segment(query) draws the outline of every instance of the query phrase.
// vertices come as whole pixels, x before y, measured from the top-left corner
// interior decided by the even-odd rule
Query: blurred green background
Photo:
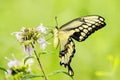
[[[14,53],[18,60],[22,60],[24,56],[21,45],[17,42],[14,36],[11,36],[11,33],[16,31],[20,31],[20,30],[22,26],[27,27],[37,27],[41,23],[45,26],[49,28],[53,29],[56,24],[55,20],[55,16],[59,17],[58,18],[58,22],[59,26],[65,23],[70,20],[81,16],[90,15],[94,15],[94,14],[103,16],[106,20],[107,26],[102,29],[98,31],[93,34],[85,41],[81,43],[76,42],[75,40],[76,46],[76,53],[73,59],[71,64],[73,68],[75,74],[74,76],[74,80],[119,80],[120,78],[120,67],[119,63],[120,59],[120,4],[119,6],[120,0],[0,0],[0,66],[5,67],[3,68],[8,68],[7,63],[8,62],[4,57],[6,56],[12,59],[12,58],[11,54]],[[48,74],[52,72],[52,71],[59,70],[64,70],[68,71],[59,65],[59,59],[58,55],[59,49],[54,49],[52,43],[53,39],[52,39],[48,41],[52,44],[48,46],[46,50],[53,54],[46,54],[41,56],[42,66],[43,64],[46,74]],[[60,73],[49,77],[49,80],[71,80],[71,78],[64,74]],[[112,74],[108,75],[107,74],[95,75],[96,71],[110,72]],[[4,80],[4,72],[0,70],[0,80]],[[34,71],[36,74],[40,74],[39,73],[37,69],[35,65],[34,68],[33,73]],[[115,68],[115,72],[112,72],[113,67]],[[41,80],[38,78],[34,79],[31,80]],[[117,56],[117,60],[116,62],[116,58]]]

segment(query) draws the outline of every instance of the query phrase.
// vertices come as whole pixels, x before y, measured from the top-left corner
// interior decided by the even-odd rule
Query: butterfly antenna
[[[58,23],[57,16],[55,16],[56,28],[58,28]],[[53,34],[53,31],[54,30],[50,30],[48,34],[44,35],[46,36],[51,33]],[[49,40],[54,37],[53,36],[53,35],[49,38],[45,40],[47,41]]]
[[[56,29],[58,27],[58,23],[57,16],[55,16],[56,25]]]
[[[53,30],[51,28],[50,31],[44,36],[48,36],[51,32],[53,34]],[[58,25],[57,16],[55,16],[56,27],[56,29]],[[53,35],[49,38],[45,40],[47,41],[49,40],[54,37],[53,36]]]

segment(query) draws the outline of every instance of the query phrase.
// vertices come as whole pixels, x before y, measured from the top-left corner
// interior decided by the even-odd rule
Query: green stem
[[[40,68],[43,74],[44,78],[44,80],[48,80],[43,69],[38,55],[35,49],[34,49],[34,45],[32,44],[31,43],[32,47],[34,50],[34,53],[38,62]]]

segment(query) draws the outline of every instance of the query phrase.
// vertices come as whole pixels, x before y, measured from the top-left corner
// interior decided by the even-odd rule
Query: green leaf
[[[57,70],[53,72],[47,75],[50,76],[60,73],[63,73],[72,78],[72,80],[74,80],[73,77],[68,74],[69,73],[62,70]]]
[[[24,65],[28,59],[33,58],[35,58],[33,56],[29,56],[24,59]]]
[[[21,79],[22,80],[31,79],[32,78],[43,77],[42,75],[32,74],[28,74],[24,75]]]
[[[8,71],[4,68],[0,66],[0,70],[2,70],[6,72]]]

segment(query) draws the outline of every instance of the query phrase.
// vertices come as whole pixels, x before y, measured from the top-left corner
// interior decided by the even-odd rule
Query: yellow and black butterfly
[[[104,22],[105,20],[103,17],[95,15],[89,15],[91,16],[86,16],[79,18],[77,18],[61,26],[60,28],[56,27],[53,32],[54,32],[54,46],[56,49],[59,43],[60,45],[60,50],[59,54],[60,60],[60,65],[65,65],[63,66],[68,68],[68,71],[69,75],[73,76],[74,74],[74,73],[70,65],[73,55],[74,57],[75,49],[75,45],[72,39],[74,39],[80,42],[83,41],[90,35],[94,32],[103,27],[107,24]]]

